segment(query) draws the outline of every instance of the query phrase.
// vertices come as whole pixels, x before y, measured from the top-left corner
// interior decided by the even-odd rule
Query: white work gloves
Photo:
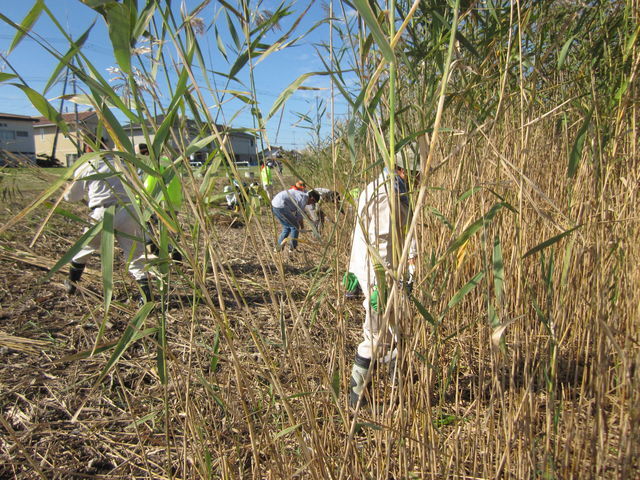
[[[416,267],[415,263],[410,263],[407,268],[408,276],[408,278],[404,286],[406,291],[408,295],[412,294],[414,278]]]

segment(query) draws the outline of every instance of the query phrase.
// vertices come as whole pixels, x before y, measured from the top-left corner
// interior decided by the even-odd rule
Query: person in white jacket
[[[102,221],[107,208],[114,206],[113,226],[118,243],[124,252],[125,259],[130,259],[129,272],[139,284],[142,293],[141,302],[151,300],[151,294],[148,277],[145,271],[144,239],[143,230],[139,221],[134,217],[130,199],[119,176],[111,155],[102,154],[85,163],[75,171],[73,183],[64,195],[65,201],[76,202],[86,199],[88,206],[91,211],[91,218],[97,223]],[[102,234],[98,234],[72,258],[68,277],[65,281],[66,292],[73,295],[77,289],[76,285],[83,273],[87,262],[92,253],[100,247]],[[85,154],[94,151],[89,144],[85,144]]]
[[[374,356],[378,361],[385,363],[395,360],[396,351],[389,351],[389,345],[381,340],[389,337],[381,325],[382,317],[379,313],[384,308],[385,300],[384,292],[378,292],[382,287],[376,278],[376,269],[379,276],[384,275],[387,285],[397,273],[394,269],[405,241],[411,215],[408,195],[409,181],[417,179],[419,172],[419,158],[411,153],[407,147],[405,156],[398,154],[396,158],[396,172],[391,176],[386,169],[359,194],[356,219],[352,242],[349,271],[355,275],[361,287],[364,298],[365,319],[363,325],[363,340],[358,346],[352,371],[349,393],[349,402],[352,407],[356,406],[366,386],[369,367]],[[417,252],[415,238],[411,239],[409,255],[409,271],[413,272]],[[397,335],[397,328],[392,318],[389,327],[393,336]]]

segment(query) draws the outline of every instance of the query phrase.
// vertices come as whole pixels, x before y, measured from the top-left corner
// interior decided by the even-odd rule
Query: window
[[[29,135],[27,131],[16,131],[16,136],[19,137],[28,137]]]
[[[0,140],[15,140],[15,133],[14,131],[4,130],[0,130]]]

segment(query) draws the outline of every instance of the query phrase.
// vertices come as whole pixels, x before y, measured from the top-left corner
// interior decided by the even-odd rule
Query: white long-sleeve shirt
[[[374,263],[380,263],[386,268],[393,267],[393,244],[392,231],[393,225],[391,213],[391,195],[395,190],[396,198],[396,221],[398,248],[403,246],[410,216],[406,185],[402,179],[396,175],[390,176],[385,172],[369,184],[361,193],[358,199],[358,206],[352,244],[349,271],[355,274],[367,298],[369,291],[376,282],[374,271]],[[417,253],[415,238],[411,240],[409,258],[414,258]]]
[[[114,167],[110,156],[104,156],[104,158],[96,158],[88,161],[77,169],[74,175],[74,180],[71,187],[64,196],[65,200],[72,202],[78,202],[85,198],[87,199],[89,208],[93,209],[102,206],[106,207],[118,203],[131,203],[121,180]],[[109,174],[113,175],[94,179],[84,179],[97,174]]]

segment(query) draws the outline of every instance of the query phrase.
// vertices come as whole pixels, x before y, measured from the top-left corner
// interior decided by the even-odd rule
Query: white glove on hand
[[[409,276],[407,282],[407,283],[412,284],[414,280],[414,277],[416,269],[416,265],[414,264],[409,264],[407,269]]]
[[[408,275],[408,279],[404,285],[405,290],[409,296],[410,295],[411,295],[413,290],[413,286],[414,276],[416,268],[415,264],[409,264],[407,268]]]

